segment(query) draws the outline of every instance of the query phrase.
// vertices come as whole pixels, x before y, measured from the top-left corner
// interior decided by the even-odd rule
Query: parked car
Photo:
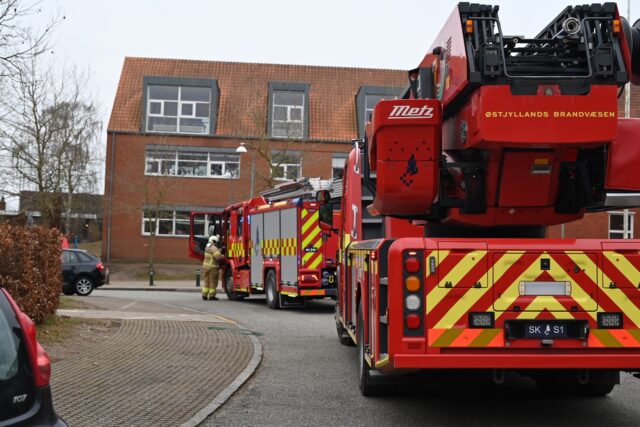
[[[100,259],[84,250],[72,249],[63,249],[62,254],[62,265],[63,281],[62,290],[65,295],[71,295],[76,294],[82,296],[88,296],[95,289],[105,284],[108,272]]]
[[[51,366],[49,357],[36,339],[36,329],[34,324],[28,316],[20,310],[7,291],[0,286],[0,426],[46,426],[67,427],[66,423],[57,416],[53,408],[50,380]]]

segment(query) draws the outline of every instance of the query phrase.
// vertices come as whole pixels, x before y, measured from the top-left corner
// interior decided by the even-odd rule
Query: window
[[[346,157],[341,155],[334,154],[332,158],[332,179],[343,179],[344,168]]]
[[[623,211],[613,212],[609,212],[609,238],[614,239],[630,239],[634,238],[634,217],[635,213],[626,209]]]
[[[356,97],[356,108],[357,112],[359,137],[364,139],[364,131],[366,122],[370,120],[373,109],[380,100],[387,99],[396,99],[401,91],[401,88],[386,87],[378,87],[364,86],[360,88]]]
[[[142,127],[145,132],[213,135],[214,131],[219,92],[216,80],[207,79],[144,76],[143,114],[144,122]]]
[[[147,131],[154,132],[201,134],[209,134],[211,99],[211,87],[172,86],[164,85],[147,85]]]
[[[143,213],[142,235],[149,235],[153,234],[161,236],[169,236],[188,237],[190,230],[189,219],[190,211],[162,210],[158,212],[156,218],[153,211],[145,210]]]
[[[271,168],[271,172],[273,177],[278,180],[295,180],[301,178],[301,157],[299,152],[295,151],[281,152],[283,151],[272,151]]]
[[[306,138],[308,134],[308,85],[299,83],[269,83],[269,129],[271,137],[278,138],[294,138],[299,139]]]
[[[215,152],[199,151],[191,151],[187,148],[178,150],[174,149],[158,148],[150,148],[148,147],[145,154],[145,175],[151,175],[170,176],[215,178],[238,179],[240,172],[240,155]]]
[[[222,220],[221,215],[205,214],[196,214],[194,216],[193,225],[194,235],[198,237],[208,237],[212,235],[222,235]]]
[[[0,381],[5,382],[15,377],[21,367],[29,362],[25,363],[26,355],[20,356],[21,342],[23,334],[19,332],[20,330],[16,320],[16,315],[10,305],[8,300],[0,292],[0,341],[3,345],[0,345]],[[11,385],[15,387],[18,384],[3,383],[3,387],[10,389]],[[1,415],[0,419],[5,419]]]

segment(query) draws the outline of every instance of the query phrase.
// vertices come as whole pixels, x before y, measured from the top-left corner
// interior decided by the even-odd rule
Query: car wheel
[[[91,278],[86,276],[82,276],[77,279],[74,285],[74,289],[76,294],[80,296],[86,296],[90,295],[94,288],[94,284]]]
[[[266,296],[267,306],[271,309],[277,309],[280,307],[279,300],[279,293],[277,290],[276,278],[276,274],[274,270],[269,270],[266,277]]]

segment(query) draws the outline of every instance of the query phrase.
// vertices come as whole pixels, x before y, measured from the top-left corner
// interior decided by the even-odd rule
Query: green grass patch
[[[82,297],[60,296],[59,302],[58,309],[92,309],[97,310],[102,308],[77,299]]]

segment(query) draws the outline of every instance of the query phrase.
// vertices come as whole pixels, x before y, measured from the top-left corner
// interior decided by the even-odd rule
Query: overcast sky
[[[32,22],[40,26],[43,19],[59,12],[66,17],[55,31],[53,53],[58,63],[69,62],[91,70],[93,77],[93,90],[102,107],[106,129],[124,57],[131,56],[294,64],[409,69],[417,65],[457,2],[448,0],[371,0],[367,1],[343,0],[207,0],[43,0],[44,13]],[[500,5],[500,16],[504,34],[533,36],[568,4],[583,4],[585,0],[568,3],[550,0],[512,0],[492,2]],[[640,13],[640,0],[631,0],[632,23]],[[626,16],[627,1],[617,2]]]

